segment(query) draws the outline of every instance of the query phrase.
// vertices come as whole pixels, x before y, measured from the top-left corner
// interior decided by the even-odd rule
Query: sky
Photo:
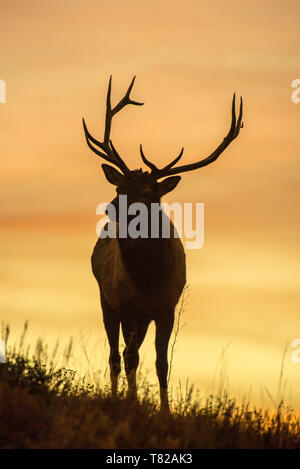
[[[100,159],[86,147],[81,120],[84,116],[91,132],[101,139],[103,132],[106,93],[109,76],[113,76],[112,103],[120,99],[135,74],[136,78],[132,97],[146,104],[142,107],[128,107],[115,117],[112,129],[113,141],[131,169],[142,167],[139,152],[140,142],[151,160],[162,166],[175,157],[184,145],[183,163],[194,162],[210,154],[224,138],[230,125],[230,109],[233,92],[244,99],[244,126],[239,136],[214,164],[184,175],[176,190],[164,198],[166,202],[203,202],[205,207],[205,242],[201,249],[187,251],[188,294],[173,367],[173,381],[190,379],[203,393],[211,389],[220,361],[222,350],[226,349],[227,385],[232,393],[241,396],[253,389],[253,401],[262,399],[265,387],[275,396],[283,351],[286,345],[285,373],[287,397],[295,408],[300,409],[299,365],[292,361],[292,341],[300,336],[299,309],[299,139],[300,105],[292,102],[292,81],[300,77],[299,50],[299,2],[295,0],[235,1],[159,0],[53,0],[49,2],[12,0],[8,2],[0,1],[0,78],[6,82],[6,104],[0,103],[0,278],[0,320],[9,323],[17,335],[28,318],[32,341],[38,334],[50,341],[83,333],[92,342],[105,337],[99,302],[98,288],[90,270],[90,256],[96,240],[97,204],[114,198],[114,189],[103,177]],[[153,371],[153,327],[141,350],[147,367]],[[270,404],[265,392],[264,406]]]

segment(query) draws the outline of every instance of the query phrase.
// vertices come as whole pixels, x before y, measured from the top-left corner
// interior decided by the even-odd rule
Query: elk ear
[[[181,179],[181,176],[173,176],[165,179],[161,182],[159,184],[159,191],[160,197],[173,190],[177,185]]]
[[[102,168],[104,172],[106,179],[112,184],[116,186],[120,185],[123,175],[119,172],[113,167],[109,165],[105,164],[102,164]]]

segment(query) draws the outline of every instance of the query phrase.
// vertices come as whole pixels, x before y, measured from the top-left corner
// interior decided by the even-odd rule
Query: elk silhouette
[[[186,266],[184,249],[172,223],[168,218],[171,228],[169,238],[163,237],[160,229],[158,237],[134,238],[120,236],[119,218],[116,216],[117,237],[98,238],[92,254],[92,271],[99,285],[103,318],[110,348],[109,360],[112,398],[117,396],[118,377],[120,372],[119,335],[121,325],[123,336],[126,344],[123,355],[128,385],[128,394],[136,398],[136,371],[139,361],[139,349],[144,339],[150,322],[154,319],[156,327],[155,345],[156,349],[156,369],[160,387],[161,409],[169,410],[167,386],[168,362],[167,356],[168,345],[174,322],[174,311],[186,282]],[[103,141],[99,141],[90,134],[83,118],[83,125],[87,144],[92,151],[113,165],[101,164],[107,181],[116,186],[117,197],[110,203],[117,209],[119,205],[119,195],[126,195],[129,203],[140,202],[150,208],[151,203],[160,203],[161,197],[175,188],[181,179],[177,174],[203,167],[215,161],[231,142],[238,136],[242,123],[243,102],[241,97],[238,120],[236,119],[235,102],[235,93],[232,102],[232,117],[230,129],[223,141],[211,155],[195,163],[179,166],[175,166],[183,154],[183,148],[178,156],[170,163],[160,169],[146,158],[140,144],[140,152],[143,161],[152,171],[130,170],[115,148],[110,138],[112,118],[128,104],[140,106],[144,104],[131,99],[130,94],[135,81],[134,77],[126,93],[116,106],[111,107],[111,89],[112,77],[110,77],[107,94],[106,107],[105,128]],[[169,177],[159,182],[165,175]]]

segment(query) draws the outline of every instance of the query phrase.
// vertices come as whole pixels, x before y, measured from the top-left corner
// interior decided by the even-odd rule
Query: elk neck
[[[148,236],[148,238],[138,238],[134,239],[130,237],[118,239],[121,255],[127,271],[132,280],[139,289],[145,291],[151,289],[151,291],[159,291],[166,288],[173,266],[172,245],[172,231],[174,228],[172,222],[170,228],[171,236],[167,238],[163,238],[161,232],[161,213],[160,215],[160,222],[159,237],[155,238]],[[148,234],[151,233],[151,224],[149,223]]]

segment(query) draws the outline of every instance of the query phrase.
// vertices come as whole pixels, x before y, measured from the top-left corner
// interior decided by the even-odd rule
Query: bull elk
[[[117,237],[98,238],[92,254],[92,271],[99,285],[103,318],[110,348],[109,358],[112,396],[116,398],[117,392],[118,378],[120,371],[119,337],[120,325],[126,345],[123,354],[128,386],[128,394],[136,397],[136,372],[139,361],[139,349],[144,339],[150,322],[154,319],[156,327],[155,345],[156,349],[156,369],[160,387],[161,409],[169,409],[167,386],[168,362],[167,357],[168,345],[174,322],[174,311],[186,282],[186,268],[184,247],[176,235],[174,226],[169,219],[171,230],[169,239],[160,235],[156,238],[150,237],[126,238],[119,236],[119,218],[116,217]],[[128,204],[140,202],[150,208],[152,203],[160,203],[161,197],[174,189],[182,178],[178,174],[203,167],[215,161],[234,139],[238,136],[242,123],[243,102],[241,97],[239,115],[236,120],[235,101],[235,93],[232,102],[232,118],[229,132],[213,153],[198,162],[179,166],[175,166],[182,156],[184,148],[175,159],[161,169],[147,159],[140,144],[141,159],[152,171],[130,170],[114,146],[110,138],[112,118],[128,104],[139,106],[145,104],[131,99],[130,94],[134,84],[134,77],[124,97],[113,108],[111,104],[111,78],[110,76],[106,102],[105,128],[103,141],[96,140],[89,132],[83,118],[83,125],[87,144],[92,151],[112,165],[101,164],[107,181],[116,186],[117,195],[111,203],[118,209],[119,195],[127,195]],[[159,182],[160,178],[168,177]]]

